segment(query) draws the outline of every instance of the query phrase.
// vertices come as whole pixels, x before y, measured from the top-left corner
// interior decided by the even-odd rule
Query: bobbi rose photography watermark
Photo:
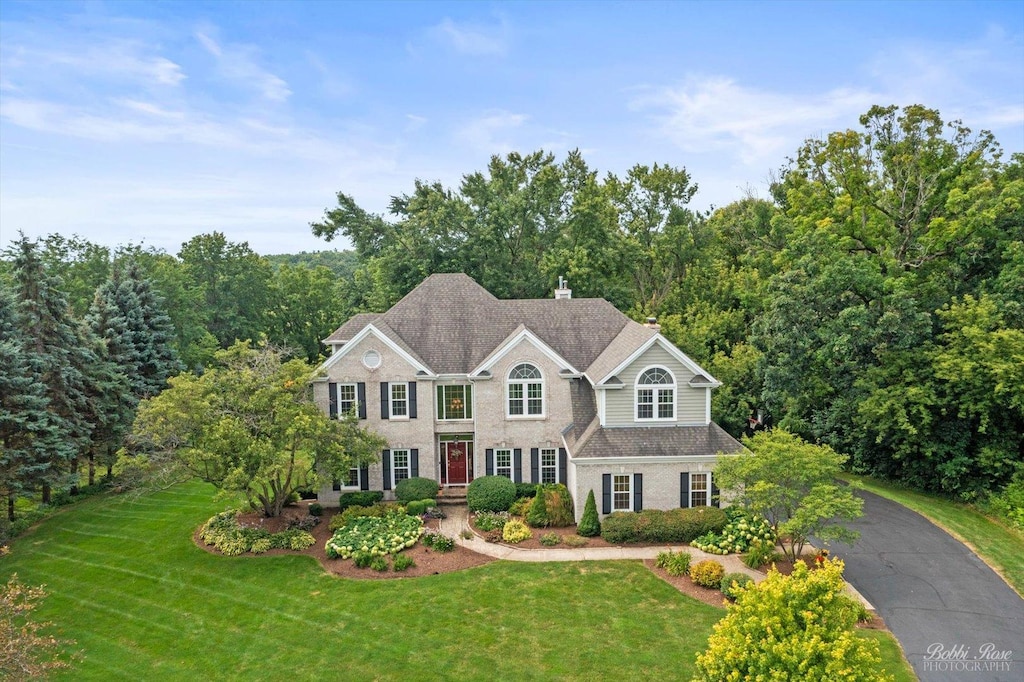
[[[923,661],[923,671],[972,672],[1009,672],[1013,663],[1012,658],[1012,650],[1001,649],[992,643],[984,643],[975,649],[962,643],[949,646],[939,641],[928,646]]]

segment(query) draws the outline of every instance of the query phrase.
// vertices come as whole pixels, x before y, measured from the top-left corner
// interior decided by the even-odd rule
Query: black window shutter
[[[636,472],[634,475],[634,511],[638,512],[643,509],[642,496],[642,474]]]
[[[419,466],[418,449],[410,449],[410,477],[419,477]]]
[[[719,488],[715,485],[714,478],[713,474],[709,473],[708,475],[710,480],[711,498],[711,506],[716,507],[720,507],[720,492]]]
[[[360,470],[360,489],[364,491],[369,491],[369,467],[361,467]]]
[[[611,474],[602,474],[602,509],[604,514],[610,514],[612,510],[612,493]]]
[[[391,452],[388,448],[382,451],[383,479],[383,490],[391,490]]]
[[[535,483],[539,483],[541,482],[539,466],[539,448],[531,448],[531,470],[532,478],[531,482]]]
[[[558,482],[566,485],[567,477],[566,473],[567,463],[567,452],[565,448],[559,448],[558,453]]]
[[[417,382],[409,382],[407,392],[408,390],[408,403],[409,407],[408,411],[410,419],[414,419],[417,418]]]
[[[494,475],[494,450],[489,448],[485,450],[485,474],[488,476]]]
[[[334,382],[328,382],[329,400],[329,417],[332,419],[338,419],[338,397],[337,384]]]
[[[389,419],[390,405],[390,401],[389,386],[387,382],[381,382],[380,385],[381,409],[381,419],[385,420]]]
[[[357,385],[358,416],[358,418],[362,420],[367,419],[366,400],[366,387],[365,382],[359,382]]]
[[[689,487],[690,477],[688,472],[682,472],[680,475],[680,508],[688,508],[690,505],[690,492]]]
[[[515,483],[522,483],[522,448],[515,448],[513,451],[513,479]]]

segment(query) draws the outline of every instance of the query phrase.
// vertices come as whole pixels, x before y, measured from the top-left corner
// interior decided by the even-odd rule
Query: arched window
[[[543,379],[540,370],[532,364],[522,363],[512,368],[508,375],[507,390],[507,414],[511,417],[539,417],[544,415],[543,394]]]
[[[676,416],[675,390],[676,386],[674,375],[665,368],[656,366],[647,369],[639,375],[636,382],[635,405],[635,418],[639,421],[675,420]]]

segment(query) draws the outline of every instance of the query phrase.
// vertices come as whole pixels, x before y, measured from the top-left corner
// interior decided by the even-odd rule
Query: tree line
[[[193,237],[174,255],[130,245],[111,250],[76,237],[52,235],[33,245],[22,239],[6,252],[0,266],[9,308],[25,308],[38,292],[16,284],[27,252],[51,278],[46,290],[65,298],[47,304],[66,313],[68,329],[50,336],[55,367],[86,366],[72,354],[114,346],[113,340],[69,343],[100,311],[92,311],[96,290],[117,276],[146,282],[171,323],[161,333],[168,357],[198,375],[237,340],[264,341],[314,363],[324,350],[319,341],[355,312],[386,310],[432,272],[465,272],[501,298],[549,297],[560,275],[567,278],[576,296],[604,297],[636,320],[655,315],[665,335],[724,383],[713,397],[713,417],[735,436],[770,423],[850,456],[848,467],[971,501],[1000,491],[1024,504],[1024,156],[1004,157],[996,140],[924,107],[874,107],[860,118],[860,127],[807,140],[774,176],[768,197],[747,196],[707,213],[688,206],[698,187],[683,167],[636,165],[621,177],[591,169],[577,150],[559,160],[544,151],[493,157],[485,170],[465,174],[457,188],[416,181],[410,193],[392,197],[386,216],[369,213],[343,192],[311,230],[321,238],[347,238],[354,250],[264,257],[216,232]],[[82,429],[61,447],[87,452],[89,440]],[[110,430],[113,443],[124,427],[115,423],[91,432]],[[131,389],[138,400],[147,396],[141,384]],[[6,372],[4,382],[28,375]]]

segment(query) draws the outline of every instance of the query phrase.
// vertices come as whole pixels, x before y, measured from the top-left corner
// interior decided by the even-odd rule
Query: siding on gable
[[[624,384],[623,389],[605,390],[606,406],[605,426],[634,426],[638,423],[634,421],[635,379],[640,372],[652,365],[667,367],[674,375],[677,383],[676,396],[677,424],[706,424],[707,391],[703,388],[694,388],[686,385],[695,375],[662,347],[655,343],[617,376]],[[641,422],[657,426],[658,422]]]

